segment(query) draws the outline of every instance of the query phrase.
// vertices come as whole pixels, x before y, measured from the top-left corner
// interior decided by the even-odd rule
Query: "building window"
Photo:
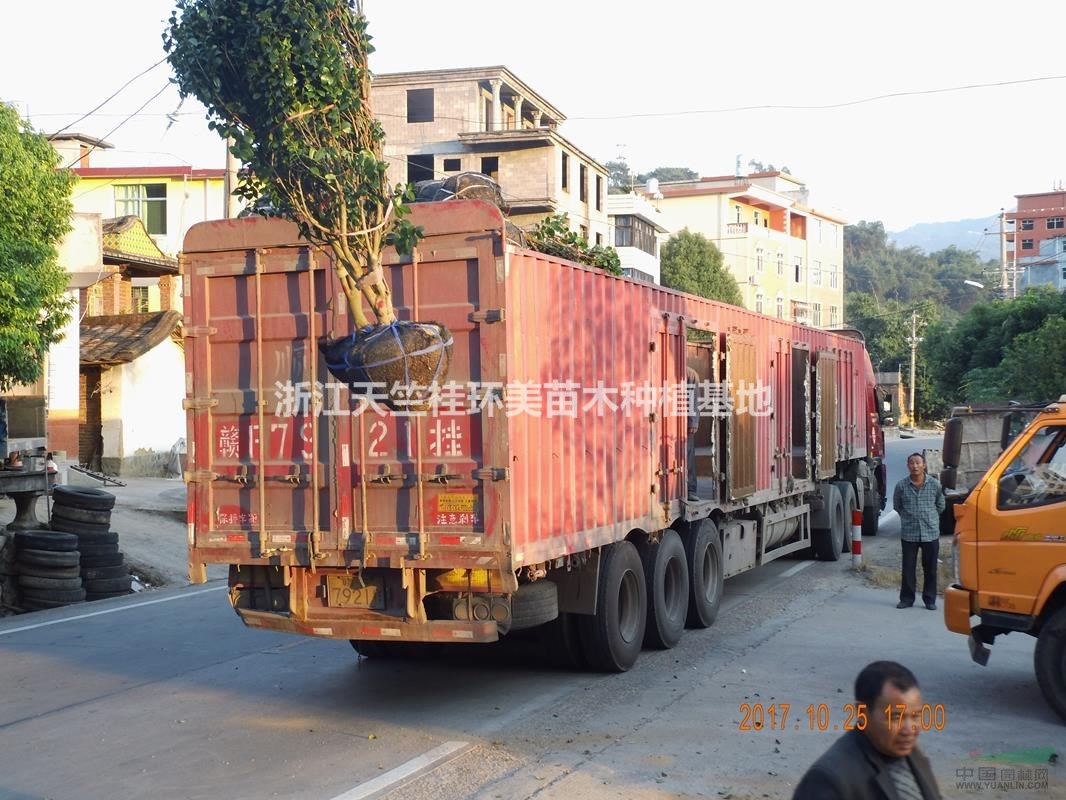
[[[835,265],[830,265],[829,272],[829,282],[830,288],[835,289],[839,288],[839,274]]]
[[[735,222],[739,224],[743,221],[742,218],[742,210],[740,206],[736,204],[735,209],[735,218],[736,216]]]
[[[821,286],[822,281],[821,272],[821,261],[812,261],[811,278],[811,284],[814,286]]]
[[[838,227],[834,222],[829,225],[832,234],[831,241],[832,245],[836,246],[838,242]]]
[[[1046,221],[1047,229],[1060,229],[1064,228],[1064,217],[1049,217]]]
[[[588,170],[586,165],[580,163],[579,168],[579,202],[588,202]]]
[[[654,227],[644,219],[631,215],[619,215],[614,218],[615,228],[615,247],[633,247],[651,255],[656,256],[657,242]]]
[[[777,273],[778,276],[784,276],[784,253],[779,252],[776,257],[776,261]]]
[[[838,307],[834,306],[830,306],[829,313],[829,325],[834,328],[838,323],[838,316],[839,312]]]
[[[413,123],[434,122],[434,88],[414,89],[407,90],[407,123]]]
[[[424,155],[409,155],[407,158],[407,182],[413,184],[421,181],[432,180],[434,177],[434,157],[431,153]]]
[[[570,158],[568,153],[562,151],[561,158],[561,187],[563,191],[569,191]]]
[[[761,215],[759,210],[754,210],[753,213],[754,224],[757,228],[760,224],[761,220]]]
[[[802,257],[796,256],[794,260],[794,283],[803,283],[803,272]]]
[[[602,246],[603,242],[603,237],[602,233],[598,232],[595,235],[595,246]]]
[[[822,323],[822,308],[820,303],[812,303],[812,325],[815,327],[821,327]]]
[[[581,239],[587,244],[589,236],[589,230],[588,226],[584,225],[579,225],[579,234]]]
[[[756,249],[756,271],[760,273],[764,270],[764,252],[761,247]]]
[[[1034,219],[1023,219],[1021,222],[1021,230],[1034,230]]]
[[[461,158],[445,158],[443,161],[443,172],[457,172],[461,170]]]
[[[131,289],[132,304],[131,313],[148,313],[150,309],[149,304],[149,287],[145,286],[133,286]]]
[[[596,210],[602,210],[603,178],[599,175],[595,175],[595,206]]]
[[[784,317],[784,300],[783,296],[779,295],[776,300],[776,317],[783,319]]]
[[[760,314],[764,313],[764,296],[761,291],[756,295],[755,302],[755,311]]]
[[[1034,250],[1034,239],[1021,239],[1021,250]]]
[[[1064,281],[1066,281],[1066,267],[1063,267],[1061,273],[1063,282]]]
[[[483,157],[481,160],[481,172],[494,180],[498,181],[499,167],[499,157],[492,156],[494,157]]]
[[[147,232],[153,235],[163,235],[167,234],[166,183],[158,184],[141,184],[119,185],[115,187],[115,196],[116,216],[137,216],[144,222]]]

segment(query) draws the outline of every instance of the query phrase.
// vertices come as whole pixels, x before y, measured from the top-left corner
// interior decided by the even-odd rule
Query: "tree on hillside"
[[[11,107],[0,103],[0,393],[19,383],[32,383],[40,377],[44,356],[49,346],[62,338],[62,329],[69,320],[69,303],[64,294],[68,274],[58,263],[58,244],[69,229],[72,210],[70,195],[75,178],[69,171],[59,169],[59,158],[46,137],[31,130]]]
[[[701,234],[684,229],[670,237],[662,247],[661,256],[661,282],[663,286],[738,306],[743,306],[742,296],[735,279],[725,268],[720,250],[709,240]]]
[[[783,166],[780,168],[775,167],[772,163],[765,163],[751,158],[748,163],[749,170],[753,173],[764,172],[775,172],[779,171],[786,174],[792,174],[787,166]]]
[[[404,184],[389,186],[383,153],[384,133],[370,107],[371,76],[367,57],[372,50],[361,3],[347,0],[285,0],[281,2],[250,2],[246,0],[179,0],[162,39],[182,97],[195,96],[207,107],[210,127],[233,141],[231,152],[246,165],[237,192],[252,204],[264,198],[278,215],[295,221],[308,241],[329,251],[358,333],[328,346],[327,364],[357,365],[353,373],[335,369],[336,375],[352,382],[379,381],[388,385],[426,385],[445,378],[452,337],[442,325],[397,320],[382,266],[382,252],[388,245],[409,253],[421,234],[405,217],[409,188]],[[378,323],[372,327],[362,306],[365,299]]]
[[[620,157],[620,158],[604,162],[609,172],[608,185],[608,194],[626,194],[632,190],[635,177],[625,159]]]
[[[882,223],[864,221],[844,227],[844,258],[845,292],[869,294],[879,301],[894,300],[907,304],[930,300],[958,314],[963,313],[982,299],[982,289],[966,284],[967,279],[988,285],[990,271],[995,268],[994,262],[982,262],[976,253],[952,247],[927,255],[917,247],[900,248],[890,241]]]

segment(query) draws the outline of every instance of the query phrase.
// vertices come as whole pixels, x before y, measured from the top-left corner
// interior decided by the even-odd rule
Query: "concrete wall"
[[[130,363],[104,371],[101,378],[103,450],[101,465],[105,472],[121,475],[164,475],[171,458],[170,453],[175,444],[186,436],[185,413],[181,406],[185,393],[183,351],[178,344],[168,339],[143,356]]]

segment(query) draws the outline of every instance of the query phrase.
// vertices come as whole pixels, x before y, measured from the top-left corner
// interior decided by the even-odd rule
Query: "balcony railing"
[[[789,237],[785,232],[763,226],[750,223],[727,223],[725,234],[728,236],[750,236],[779,241],[786,241]]]

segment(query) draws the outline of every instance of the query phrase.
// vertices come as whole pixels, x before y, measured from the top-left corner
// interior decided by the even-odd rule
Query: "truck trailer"
[[[188,231],[180,260],[184,283],[188,435],[188,538],[191,580],[204,582],[207,564],[229,564],[229,601],[247,626],[347,640],[364,656],[393,655],[436,642],[483,643],[538,625],[567,663],[608,671],[628,670],[643,646],[672,647],[687,627],[708,627],[716,618],[726,579],[788,554],[835,560],[849,548],[852,512],[861,512],[865,532],[875,533],[885,484],[874,373],[860,334],[816,329],[593,269],[523,248],[509,240],[500,210],[482,201],[453,201],[412,206],[411,219],[425,234],[411,255],[386,252],[385,268],[399,319],[441,322],[454,337],[450,371],[429,412],[393,410],[380,394],[387,387],[343,386],[331,378],[320,352],[323,342],[352,332],[328,254],[302,240],[295,225],[278,219],[250,218],[202,223]],[[698,376],[699,426],[694,438],[695,492],[687,484],[690,369]]]

